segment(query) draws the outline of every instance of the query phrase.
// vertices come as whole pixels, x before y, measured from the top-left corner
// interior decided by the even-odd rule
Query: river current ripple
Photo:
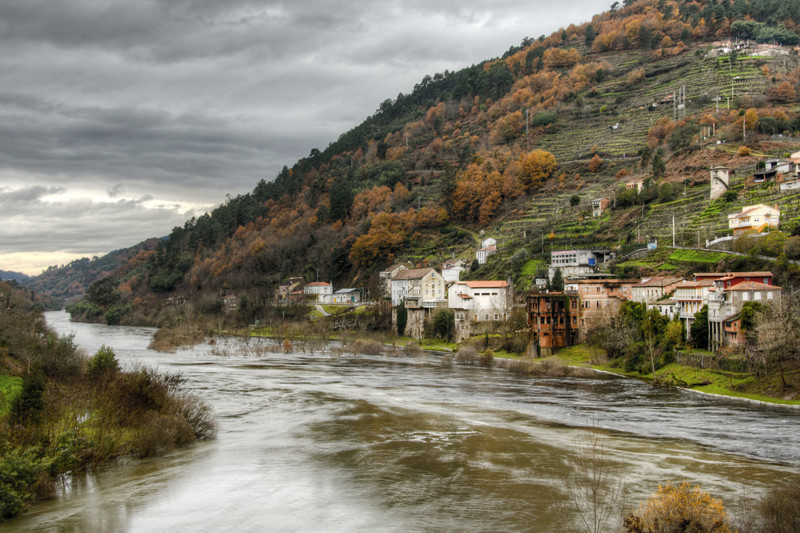
[[[593,430],[601,433],[612,473],[624,479],[627,508],[633,508],[662,482],[688,480],[731,503],[747,495],[756,496],[778,481],[800,478],[800,410],[758,406],[678,390],[663,391],[635,381],[602,375],[594,379],[528,378],[498,370],[440,366],[438,357],[334,356],[331,352],[217,356],[207,344],[165,355],[146,349],[154,329],[70,323],[64,312],[49,312],[46,320],[61,334],[75,333],[75,342],[91,355],[103,344],[113,348],[124,365],[144,364],[183,374],[191,391],[210,403],[219,419],[219,438],[156,459],[138,460],[66,483],[57,499],[34,505],[27,514],[0,527],[12,531],[450,531],[556,531],[569,511],[563,508],[576,458]]]

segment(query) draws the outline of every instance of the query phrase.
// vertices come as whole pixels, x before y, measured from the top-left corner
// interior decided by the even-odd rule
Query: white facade
[[[674,278],[654,277],[652,278],[643,278],[639,284],[635,285],[631,288],[631,300],[637,302],[648,304],[654,303],[658,300],[669,294],[678,285],[684,281],[680,278]]]
[[[476,259],[481,265],[486,263],[489,257],[497,252],[497,241],[493,238],[487,238],[482,241],[481,246],[476,252]]]
[[[431,268],[423,269],[403,270],[392,279],[392,306],[398,306],[401,301],[405,301],[407,307],[443,307],[446,301],[445,280],[437,271]]]
[[[303,292],[307,299],[313,303],[324,304],[329,304],[333,302],[333,287],[331,284],[324,282],[316,282],[305,285]]]
[[[449,261],[443,264],[441,273],[446,282],[455,282],[459,281],[461,272],[467,269],[464,260],[456,260],[454,261]]]
[[[396,264],[391,266],[387,269],[379,273],[380,282],[384,297],[391,297],[391,280],[400,272],[404,270],[408,270],[408,266],[401,264]]]
[[[333,295],[333,304],[356,304],[361,302],[361,290],[354,288],[347,288],[336,291]]]
[[[469,320],[474,322],[502,320],[507,319],[507,309],[510,302],[508,281],[461,281],[451,286],[448,292],[448,305],[451,309],[467,311]]]

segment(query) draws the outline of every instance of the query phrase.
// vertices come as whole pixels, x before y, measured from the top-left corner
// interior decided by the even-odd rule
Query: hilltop
[[[152,247],[121,258],[121,266],[95,270],[80,279],[53,271],[45,283],[65,285],[58,294],[76,294],[110,272],[105,288],[122,323],[166,324],[179,315],[220,313],[219,297],[232,293],[244,299],[235,320],[250,322],[270,309],[274,289],[291,275],[377,291],[379,270],[400,259],[420,266],[435,266],[454,256],[472,261],[481,232],[497,239],[500,252],[470,276],[503,279],[511,277],[524,287],[547,251],[579,245],[607,246],[627,251],[655,238],[670,240],[675,216],[679,244],[688,245],[727,233],[727,214],[757,202],[783,206],[783,229],[792,233],[800,216],[800,195],[782,193],[774,186],[746,187],[746,179],[768,156],[785,156],[800,149],[797,96],[800,85],[798,53],[800,6],[789,1],[732,2],[643,0],[625,3],[586,22],[511,47],[505,55],[458,71],[428,75],[408,94],[384,101],[373,115],[322,150],[316,149],[269,182],[261,180],[251,193],[231,198],[208,214],[190,220]],[[735,171],[728,196],[711,202],[708,195],[709,167],[722,164]],[[592,217],[591,201],[607,197],[611,206],[600,217]],[[163,307],[168,297],[189,303],[186,307]],[[625,188],[633,180],[643,181],[639,194]],[[669,261],[656,268],[682,268]]]

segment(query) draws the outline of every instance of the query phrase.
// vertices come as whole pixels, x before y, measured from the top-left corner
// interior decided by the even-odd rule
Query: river
[[[623,478],[627,508],[632,508],[665,481],[692,481],[730,504],[746,495],[757,496],[777,481],[800,478],[800,412],[795,409],[753,406],[678,390],[659,390],[637,381],[602,375],[595,379],[522,377],[496,369],[440,366],[439,357],[333,356],[331,352],[218,356],[208,344],[166,355],[146,349],[154,329],[71,323],[64,312],[49,312],[46,319],[60,334],[74,333],[76,343],[91,354],[104,344],[112,347],[124,366],[141,363],[184,375],[190,388],[213,406],[219,421],[219,437],[160,458],[137,460],[65,483],[56,499],[36,504],[24,515],[0,527],[4,531],[553,531],[565,515],[574,464],[590,435],[600,433],[612,479]]]

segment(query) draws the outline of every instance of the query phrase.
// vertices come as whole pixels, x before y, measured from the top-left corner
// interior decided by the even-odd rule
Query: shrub
[[[639,506],[637,513],[626,516],[624,523],[626,531],[633,533],[657,532],[662,533],[675,533],[691,531],[697,533],[732,533],[727,514],[721,501],[696,486],[692,487],[689,483],[685,482],[675,486],[669,483],[662,486]]]
[[[462,347],[457,353],[455,359],[457,363],[462,364],[476,364],[478,360],[477,352],[474,348],[466,346],[468,347]]]
[[[795,483],[777,486],[771,489],[760,503],[759,510],[762,520],[762,531],[776,533],[791,533],[800,531],[800,485]]]
[[[347,347],[347,351],[354,354],[373,355],[380,355],[383,351],[383,346],[380,342],[372,340],[366,340],[358,339]]]
[[[487,348],[481,355],[478,362],[479,362],[480,366],[489,367],[493,366],[494,360],[494,355],[491,349]]]
[[[102,345],[95,355],[87,362],[87,377],[93,380],[103,379],[115,375],[119,369],[119,364],[116,358],[114,351],[109,347]]]
[[[403,350],[406,356],[417,357],[422,355],[426,352],[415,342],[410,342],[405,345]]]
[[[34,449],[20,450],[0,449],[0,521],[14,517],[24,509],[27,502],[33,498],[33,486],[44,472],[44,466]]]
[[[737,155],[741,157],[746,157],[750,155],[751,151],[749,147],[745,146],[740,146],[737,152]]]

